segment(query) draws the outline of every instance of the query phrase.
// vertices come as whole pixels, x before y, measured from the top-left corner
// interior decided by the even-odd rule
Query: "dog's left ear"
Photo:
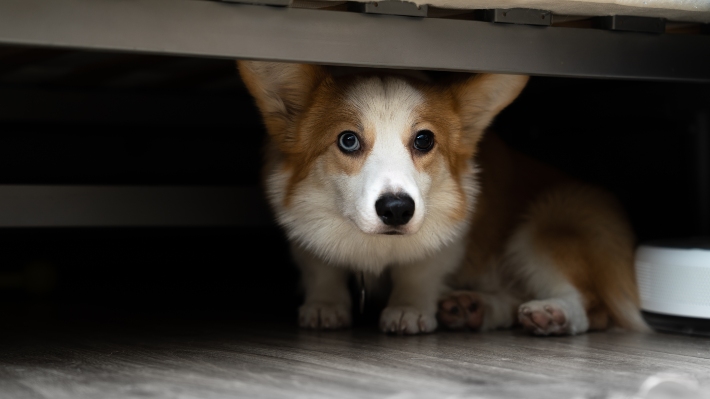
[[[483,132],[490,124],[496,115],[516,99],[526,85],[529,77],[524,75],[478,74],[458,84],[455,88],[455,94],[459,102],[463,127],[469,137],[477,141]]]

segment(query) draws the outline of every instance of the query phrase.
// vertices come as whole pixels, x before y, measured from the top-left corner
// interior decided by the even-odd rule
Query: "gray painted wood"
[[[408,337],[387,336],[370,329],[333,332],[302,331],[285,324],[203,325],[196,323],[165,326],[158,329],[132,328],[112,329],[85,327],[58,331],[39,329],[33,333],[7,334],[0,345],[0,398],[226,398],[241,397],[264,398],[457,398],[461,397],[508,398],[631,398],[647,377],[661,373],[675,373],[697,381],[701,392],[710,393],[710,339],[675,335],[610,332],[568,337],[537,338],[512,331],[481,334],[441,332],[432,335]]]
[[[660,35],[572,28],[541,27],[473,21],[363,14],[359,13],[232,4],[210,1],[164,0],[120,1],[104,0],[2,0],[0,4],[0,43],[19,45],[229,58],[256,59],[324,64],[478,72],[518,73],[553,76],[638,79],[696,82],[710,82],[710,37],[703,35]]]

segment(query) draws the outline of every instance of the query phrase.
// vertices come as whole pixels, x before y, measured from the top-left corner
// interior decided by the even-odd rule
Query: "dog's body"
[[[308,328],[339,328],[351,324],[351,298],[347,287],[349,273],[390,274],[393,288],[379,322],[383,331],[411,334],[435,330],[438,321],[452,328],[466,327],[481,330],[509,327],[518,322],[535,334],[573,334],[614,324],[639,331],[646,328],[639,314],[633,271],[633,236],[615,201],[603,191],[584,185],[507,148],[494,134],[482,134],[495,115],[518,96],[528,77],[511,75],[480,75],[448,84],[437,84],[402,75],[358,75],[336,76],[319,66],[240,61],[239,70],[262,113],[269,135],[265,181],[268,198],[291,242],[293,258],[301,269],[306,301],[300,309],[300,324]]]

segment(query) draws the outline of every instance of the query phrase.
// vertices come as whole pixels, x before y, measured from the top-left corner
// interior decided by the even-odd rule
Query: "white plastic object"
[[[640,296],[642,310],[655,313],[677,316],[710,319],[710,237],[708,238],[692,238],[684,240],[660,241],[639,246],[636,253],[636,275]]]

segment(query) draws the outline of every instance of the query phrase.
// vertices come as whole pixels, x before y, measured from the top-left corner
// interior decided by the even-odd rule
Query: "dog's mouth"
[[[390,235],[404,235],[404,233],[399,231],[391,230],[383,233],[381,234]]]

